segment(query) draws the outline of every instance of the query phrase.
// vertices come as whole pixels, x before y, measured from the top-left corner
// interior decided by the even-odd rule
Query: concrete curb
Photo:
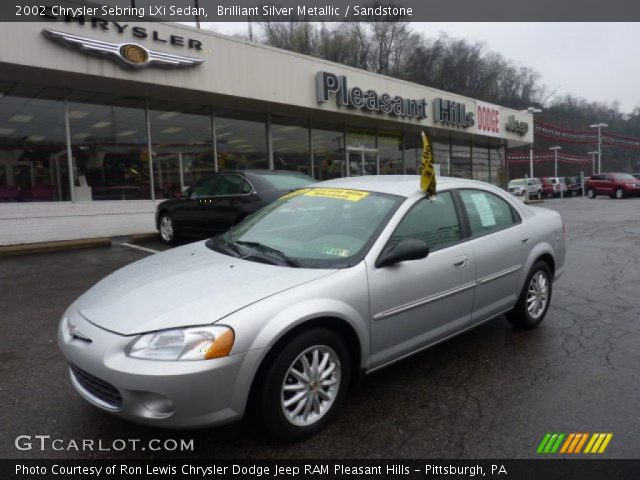
[[[153,232],[151,233],[147,233],[131,234],[129,237],[129,244],[141,244],[153,242],[160,241],[160,236],[158,232]]]
[[[111,239],[107,237],[99,237],[97,238],[44,242],[24,244],[0,246],[0,257],[26,255],[59,251],[89,248],[107,247],[111,246]]]

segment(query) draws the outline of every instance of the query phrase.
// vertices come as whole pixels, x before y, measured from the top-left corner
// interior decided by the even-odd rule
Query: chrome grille
[[[69,365],[71,373],[79,385],[85,390],[87,394],[95,400],[99,400],[98,403],[108,408],[115,409],[119,409],[122,404],[122,397],[118,390],[113,385],[98,378],[81,369],[75,365],[70,363]]]

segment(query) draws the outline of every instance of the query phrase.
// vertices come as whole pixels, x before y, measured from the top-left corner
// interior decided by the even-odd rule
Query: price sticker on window
[[[304,193],[305,196],[320,197],[331,198],[355,202],[359,201],[371,194],[363,191],[346,189],[324,188],[313,188]]]
[[[483,194],[472,194],[471,197],[480,218],[481,223],[483,227],[491,227],[496,225],[496,220],[490,205],[485,195]]]

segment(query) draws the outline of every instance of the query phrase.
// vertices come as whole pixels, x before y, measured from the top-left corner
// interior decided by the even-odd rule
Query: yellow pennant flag
[[[424,132],[422,132],[423,150],[420,168],[420,188],[425,192],[427,196],[436,196],[436,182],[435,171],[433,163],[433,156],[430,141]]]

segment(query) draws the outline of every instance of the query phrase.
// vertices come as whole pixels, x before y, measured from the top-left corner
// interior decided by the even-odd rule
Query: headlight
[[[227,356],[230,352],[234,342],[234,332],[230,327],[222,326],[205,326],[159,331],[141,335],[130,344],[126,352],[127,356],[141,359],[175,361],[180,360],[200,360],[218,358]]]

